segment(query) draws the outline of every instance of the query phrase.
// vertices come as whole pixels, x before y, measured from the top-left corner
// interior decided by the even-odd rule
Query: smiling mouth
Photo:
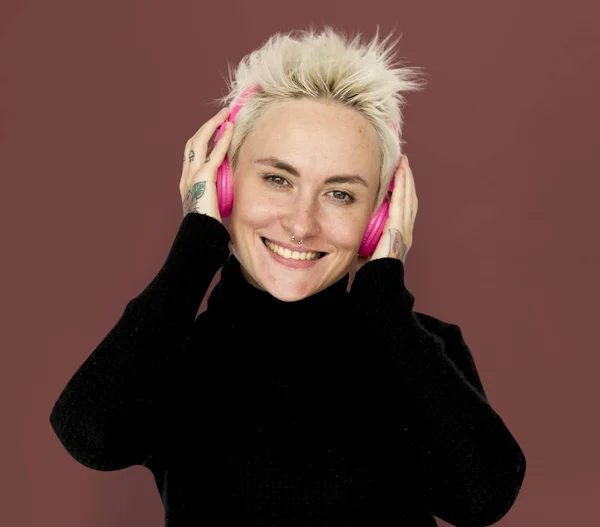
[[[305,251],[301,252],[297,251],[292,251],[286,248],[282,247],[263,237],[261,237],[262,242],[270,251],[279,255],[287,259],[293,260],[304,261],[311,261],[320,259],[328,253],[325,252],[313,252]]]

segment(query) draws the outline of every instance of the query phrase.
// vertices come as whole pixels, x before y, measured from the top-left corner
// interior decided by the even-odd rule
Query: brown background
[[[425,91],[407,96],[405,137],[420,203],[413,246],[407,260],[407,286],[416,298],[416,310],[459,324],[473,353],[490,401],[522,446],[529,466],[517,503],[499,524],[513,527],[582,525],[593,523],[600,489],[600,426],[598,422],[598,194],[600,7],[596,1],[424,1],[372,0],[368,2],[272,1],[201,2],[117,1],[29,1],[0,3],[0,146],[2,257],[2,315],[0,524],[9,526],[163,526],[163,510],[151,473],[141,466],[114,472],[96,472],[77,464],[62,447],[49,424],[50,409],[68,380],[117,321],[128,301],[143,290],[163,264],[183,216],[178,187],[185,141],[216,111],[210,100],[224,94],[226,69],[276,31],[324,24],[373,36],[377,23],[385,35],[396,25],[400,54],[411,65],[424,67],[429,79]]]

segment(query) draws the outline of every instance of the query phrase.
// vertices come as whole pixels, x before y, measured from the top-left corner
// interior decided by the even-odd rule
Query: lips
[[[284,249],[287,249],[293,252],[306,253],[318,253],[318,257],[317,260],[320,259],[327,254],[326,252],[308,249],[306,247],[302,247],[298,245],[294,246],[286,243],[279,242],[263,237],[260,238],[265,246],[267,241],[280,247]]]

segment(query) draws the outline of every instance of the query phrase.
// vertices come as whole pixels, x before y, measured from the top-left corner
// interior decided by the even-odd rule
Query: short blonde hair
[[[224,106],[230,106],[250,87],[260,87],[247,97],[235,120],[236,125],[228,153],[228,158],[233,172],[237,165],[240,149],[245,139],[253,130],[263,113],[271,104],[289,99],[308,98],[334,100],[356,109],[374,125],[380,152],[380,183],[375,203],[375,209],[380,205],[399,162],[401,153],[403,120],[401,110],[406,101],[400,92],[419,91],[426,82],[418,78],[420,68],[410,68],[391,62],[393,49],[400,38],[385,47],[393,32],[380,42],[378,25],[374,39],[362,45],[360,32],[350,40],[344,33],[326,25],[319,33],[313,28],[274,34],[259,48],[244,57],[234,69],[228,62],[228,94],[214,101]]]

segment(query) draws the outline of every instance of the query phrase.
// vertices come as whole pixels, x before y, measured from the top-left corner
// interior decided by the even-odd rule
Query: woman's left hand
[[[390,200],[388,215],[381,237],[372,256],[368,258],[358,257],[357,270],[371,260],[388,257],[400,259],[405,264],[407,253],[412,245],[413,235],[413,229],[418,208],[418,201],[415,189],[414,179],[409,165],[407,156],[403,155],[399,166],[394,176],[394,187]]]

